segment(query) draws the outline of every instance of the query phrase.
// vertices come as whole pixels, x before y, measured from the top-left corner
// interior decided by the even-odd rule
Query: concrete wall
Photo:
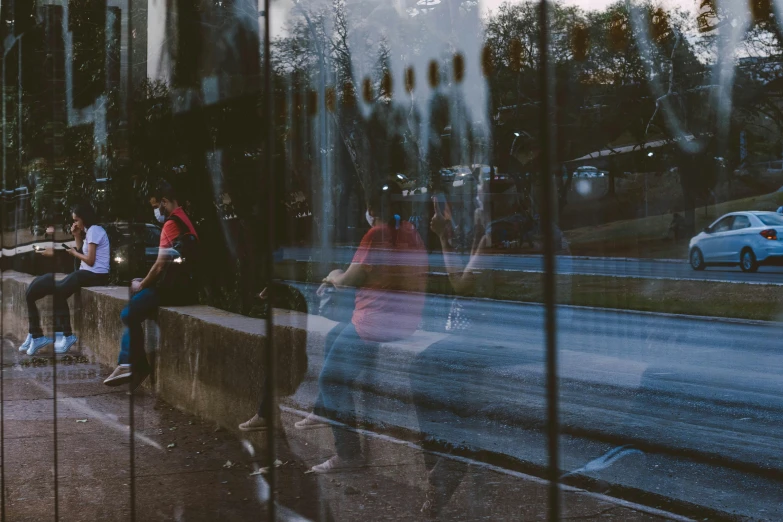
[[[256,411],[263,387],[264,353],[266,346],[266,322],[204,306],[160,307],[157,322],[145,322],[146,350],[156,372],[143,386],[153,389],[160,398],[180,409],[200,416],[232,430]],[[106,366],[106,376],[116,364],[123,330],[120,314],[128,299],[128,289],[124,287],[95,287],[81,290],[80,294],[70,299],[73,326],[80,338],[81,350],[91,361]],[[317,393],[317,379],[322,365],[325,337],[336,323],[321,317],[276,309],[274,332],[278,355],[278,375],[284,375],[299,361],[294,360],[295,348],[305,343],[308,360],[306,382],[287,404],[306,409],[311,408]],[[34,276],[6,270],[2,278],[3,300],[3,326],[5,335],[23,339],[27,332],[27,308],[24,292]],[[388,344],[384,357],[392,358],[405,367],[416,353],[444,336],[420,331],[410,341]],[[46,332],[51,332],[51,298],[39,303]],[[395,395],[408,395],[409,389],[393,390]]]

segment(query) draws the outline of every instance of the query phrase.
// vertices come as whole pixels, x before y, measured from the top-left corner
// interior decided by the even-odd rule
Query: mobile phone
[[[62,243],[61,246],[66,250],[73,248],[68,245],[64,243]]]
[[[38,245],[35,245],[34,244],[33,249],[35,252],[39,252],[44,250],[44,248]]]

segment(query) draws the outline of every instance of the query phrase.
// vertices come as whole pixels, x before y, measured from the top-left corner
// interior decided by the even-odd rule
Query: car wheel
[[[751,249],[746,249],[741,253],[740,266],[743,272],[752,273],[758,271],[758,264],[755,255]]]
[[[692,268],[697,271],[705,270],[706,265],[704,261],[703,255],[700,249],[695,248],[691,251],[690,258],[690,263]]]

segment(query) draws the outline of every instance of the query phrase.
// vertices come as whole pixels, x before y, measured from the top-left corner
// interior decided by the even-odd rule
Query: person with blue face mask
[[[152,196],[149,201],[153,209],[154,216],[157,223],[162,224],[165,222],[166,218],[161,212],[159,203],[156,197]]]

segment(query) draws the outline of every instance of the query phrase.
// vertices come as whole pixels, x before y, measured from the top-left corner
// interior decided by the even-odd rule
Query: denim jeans
[[[139,292],[132,297],[121,313],[121,319],[125,327],[121,342],[121,350],[119,355],[118,364],[130,364],[137,368],[148,368],[149,366],[144,346],[144,335],[142,324],[147,319],[153,319],[157,316],[157,312],[160,301],[159,291],[154,288],[148,288]]]
[[[327,335],[325,342],[324,354],[324,358],[328,357],[329,353],[330,353],[335,341],[341,333],[350,323],[338,323]],[[325,416],[323,404],[323,393],[319,390],[312,412],[319,416]],[[266,417],[266,413],[268,406],[268,398],[264,393],[257,412],[260,417]]]
[[[67,336],[73,334],[70,319],[70,312],[67,299],[82,287],[99,286],[108,283],[108,274],[99,274],[86,270],[77,270],[59,281],[55,280],[54,274],[44,274],[34,279],[27,289],[26,298],[28,310],[29,332],[34,338],[43,337],[43,332],[40,322],[40,315],[37,305],[37,301],[48,295],[53,295],[54,326],[56,332],[62,332]]]
[[[375,366],[380,343],[363,340],[356,331],[353,324],[348,324],[339,334],[333,343],[331,349],[326,357],[319,379],[319,386],[322,397],[323,410],[328,418],[342,421],[349,425],[355,424],[356,411],[353,396],[353,387],[361,373],[366,370],[373,371]],[[340,458],[349,459],[359,456],[361,452],[360,439],[358,433],[334,426],[333,431],[337,453]]]

